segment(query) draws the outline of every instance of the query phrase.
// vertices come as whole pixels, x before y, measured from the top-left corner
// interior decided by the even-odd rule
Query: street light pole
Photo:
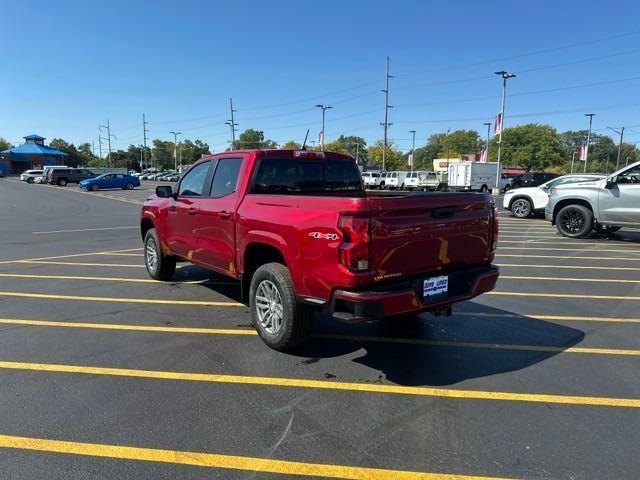
[[[325,114],[326,110],[334,108],[332,106],[320,104],[316,104],[315,107],[321,108],[322,112],[322,120],[321,141],[321,150],[324,151],[325,137]]]
[[[496,190],[495,194],[500,194],[501,167],[501,153],[502,137],[502,133],[504,129],[504,113],[505,107],[506,89],[507,79],[516,77],[516,75],[505,71],[498,71],[494,74],[501,76],[502,80],[502,96],[501,100],[500,121],[500,128],[498,142],[497,167]]]
[[[619,164],[621,155],[621,149],[625,127],[623,126],[620,131],[610,127],[606,127],[609,129],[620,135],[620,137],[617,154],[616,166],[615,170],[616,172],[619,168]]]
[[[172,131],[168,133],[175,135],[174,136],[174,169],[177,173],[178,170],[177,153],[177,136],[183,133],[180,132]]]
[[[588,113],[584,115],[589,117],[589,127],[587,141],[585,151],[584,169],[584,173],[588,172],[587,171],[587,165],[589,150],[590,141],[592,129],[592,121],[594,115],[596,115],[592,113]]]
[[[415,139],[416,131],[415,130],[411,130],[408,132],[412,134],[412,139],[411,158],[411,163],[410,167],[411,172],[413,171],[414,163],[414,157],[415,143]]]
[[[394,77],[389,74],[390,66],[389,57],[386,57],[386,66],[385,85],[385,89],[381,91],[385,94],[385,106],[384,121],[382,124],[384,131],[383,147],[382,156],[382,170],[386,172],[386,158],[388,143],[388,127],[392,124],[388,122],[388,111],[391,107],[389,104],[389,79]]]

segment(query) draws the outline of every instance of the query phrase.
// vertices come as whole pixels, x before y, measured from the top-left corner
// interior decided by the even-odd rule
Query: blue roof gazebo
[[[24,137],[25,143],[19,146],[8,149],[0,152],[0,168],[5,174],[12,173],[19,173],[25,170],[32,169],[39,169],[46,165],[62,165],[65,158],[68,154],[62,151],[49,147],[44,144],[45,137],[33,134]]]

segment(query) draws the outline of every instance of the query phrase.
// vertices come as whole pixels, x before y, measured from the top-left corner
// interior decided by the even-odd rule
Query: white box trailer
[[[448,189],[453,190],[480,191],[486,192],[496,186],[497,163],[493,162],[483,163],[484,162],[464,161],[459,163],[449,165],[448,176]]]

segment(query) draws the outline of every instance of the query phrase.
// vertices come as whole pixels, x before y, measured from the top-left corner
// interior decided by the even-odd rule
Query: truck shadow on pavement
[[[386,380],[397,384],[411,386],[442,386],[455,384],[467,379],[490,376],[495,374],[520,370],[543,361],[580,342],[584,337],[584,332],[562,325],[472,303],[464,304],[468,313],[471,307],[478,316],[471,316],[467,313],[450,317],[434,317],[430,315],[390,318],[361,325],[341,325],[321,315],[317,316],[313,339],[292,354],[305,357],[307,362],[364,351],[363,355],[351,360],[381,372],[378,381]],[[339,372],[329,372],[338,378]]]

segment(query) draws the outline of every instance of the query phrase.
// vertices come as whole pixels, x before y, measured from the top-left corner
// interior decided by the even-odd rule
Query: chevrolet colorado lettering
[[[188,261],[239,280],[243,292],[247,292],[253,323],[263,341],[273,349],[284,350],[301,344],[310,334],[313,311],[324,310],[340,321],[355,322],[388,316],[428,311],[438,314],[449,314],[453,303],[469,299],[494,288],[499,270],[492,264],[498,236],[497,214],[490,195],[474,193],[365,193],[356,163],[352,157],[336,153],[299,150],[244,150],[220,153],[200,159],[182,177],[175,191],[169,186],[157,186],[156,194],[146,201],[141,212],[141,229],[146,267],[150,276],[158,280],[171,280],[178,261]]]

